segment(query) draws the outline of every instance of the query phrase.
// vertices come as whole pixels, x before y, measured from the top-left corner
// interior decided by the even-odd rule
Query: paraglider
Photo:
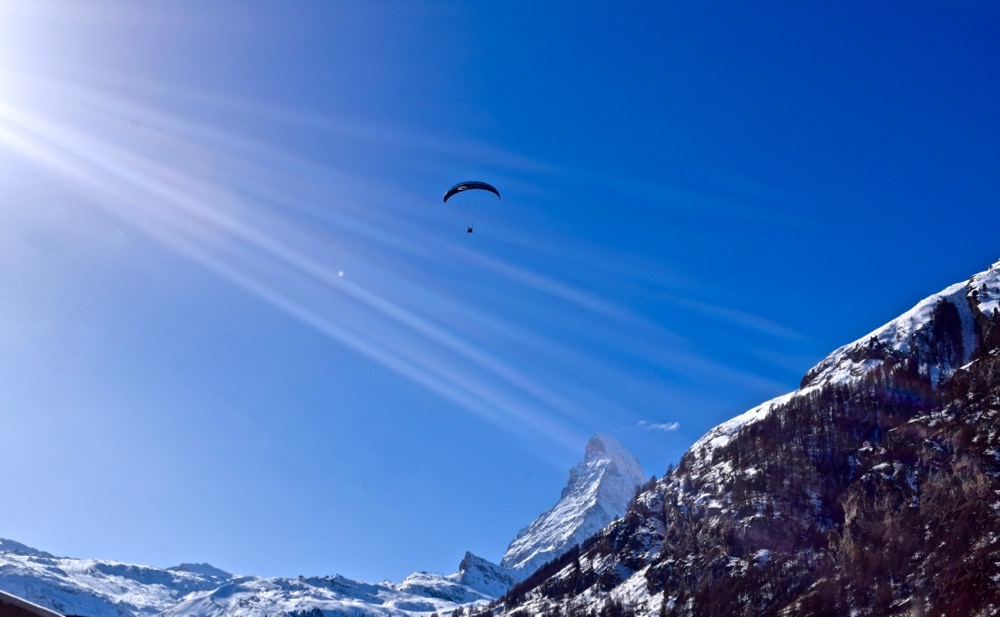
[[[444,195],[443,202],[448,203],[449,199],[461,193],[468,191],[481,191],[494,194],[498,200],[501,198],[498,190],[493,186],[485,182],[479,181],[465,181],[457,184],[450,188]],[[461,199],[468,219],[467,228],[467,233],[473,233],[472,210],[483,201],[481,197],[463,197]]]
[[[500,193],[496,188],[486,182],[476,181],[467,181],[456,184],[445,193],[443,200],[446,203],[453,196],[461,192],[469,190],[483,190],[491,192],[496,195],[499,200],[500,198]]]

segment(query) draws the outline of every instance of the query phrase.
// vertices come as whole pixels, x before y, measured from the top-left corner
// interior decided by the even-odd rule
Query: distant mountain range
[[[611,436],[596,435],[587,443],[584,460],[571,470],[569,481],[556,505],[517,535],[500,566],[467,552],[456,573],[447,575],[419,572],[398,583],[367,583],[339,577],[262,578],[251,576],[237,576],[205,564],[187,564],[165,569],[107,561],[61,557],[9,540],[0,540],[0,589],[62,614],[89,617],[188,616],[309,616],[404,617],[444,613],[466,605],[484,604],[502,595],[542,563],[564,552],[624,514],[639,485],[644,481],[642,469],[635,457]]]
[[[923,300],[897,319],[838,349],[806,373],[798,390],[760,405],[708,431],[662,479],[645,485],[625,516],[526,578],[489,609],[470,611],[471,616],[597,615],[720,616],[825,616],[1000,615],[1000,261],[988,269]]]

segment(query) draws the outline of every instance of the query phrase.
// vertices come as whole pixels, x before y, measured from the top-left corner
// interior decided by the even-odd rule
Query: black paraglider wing
[[[484,190],[493,193],[500,199],[500,193],[496,188],[486,182],[476,181],[467,181],[456,184],[447,191],[444,196],[443,201],[446,202],[453,196],[458,193],[468,190]]]

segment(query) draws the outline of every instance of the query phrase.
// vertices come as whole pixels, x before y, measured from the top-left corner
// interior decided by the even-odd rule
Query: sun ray
[[[0,142],[88,196],[91,203],[206,266],[333,339],[486,420],[516,430],[527,428],[573,449],[578,439],[562,418],[579,418],[583,412],[568,400],[490,352],[457,336],[425,310],[406,308],[399,300],[352,277],[344,278],[341,264],[323,262],[300,248],[308,245],[300,231],[286,226],[279,235],[273,232],[284,222],[265,202],[317,211],[307,203],[322,189],[340,195],[334,213],[326,212],[327,244],[372,248],[390,257],[381,266],[373,262],[361,267],[391,269],[401,253],[414,253],[415,247],[392,229],[393,223],[368,214],[355,199],[367,191],[333,171],[300,160],[288,160],[211,127],[201,128],[131,102],[112,103],[85,91],[80,96],[60,84],[61,107],[77,109],[73,118],[47,117],[44,112],[6,105],[0,117]],[[155,124],[167,127],[167,134],[135,137],[121,134],[134,129],[130,123],[112,123],[115,116],[152,118]],[[319,184],[298,194],[303,176]],[[295,179],[280,171],[263,176],[267,169],[294,169]],[[387,340],[386,330],[403,332],[402,339]],[[365,314],[349,322],[340,316]],[[218,176],[195,169],[201,164]],[[226,184],[240,185],[239,195]]]

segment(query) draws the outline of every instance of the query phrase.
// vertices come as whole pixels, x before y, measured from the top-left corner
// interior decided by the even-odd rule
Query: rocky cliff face
[[[568,614],[645,615],[990,615],[1000,612],[1000,412],[1000,262],[986,271],[930,297],[902,316],[832,354],[804,376],[801,389],[752,409],[704,435],[663,479],[645,487],[625,517],[519,584],[494,609],[504,615]]]

